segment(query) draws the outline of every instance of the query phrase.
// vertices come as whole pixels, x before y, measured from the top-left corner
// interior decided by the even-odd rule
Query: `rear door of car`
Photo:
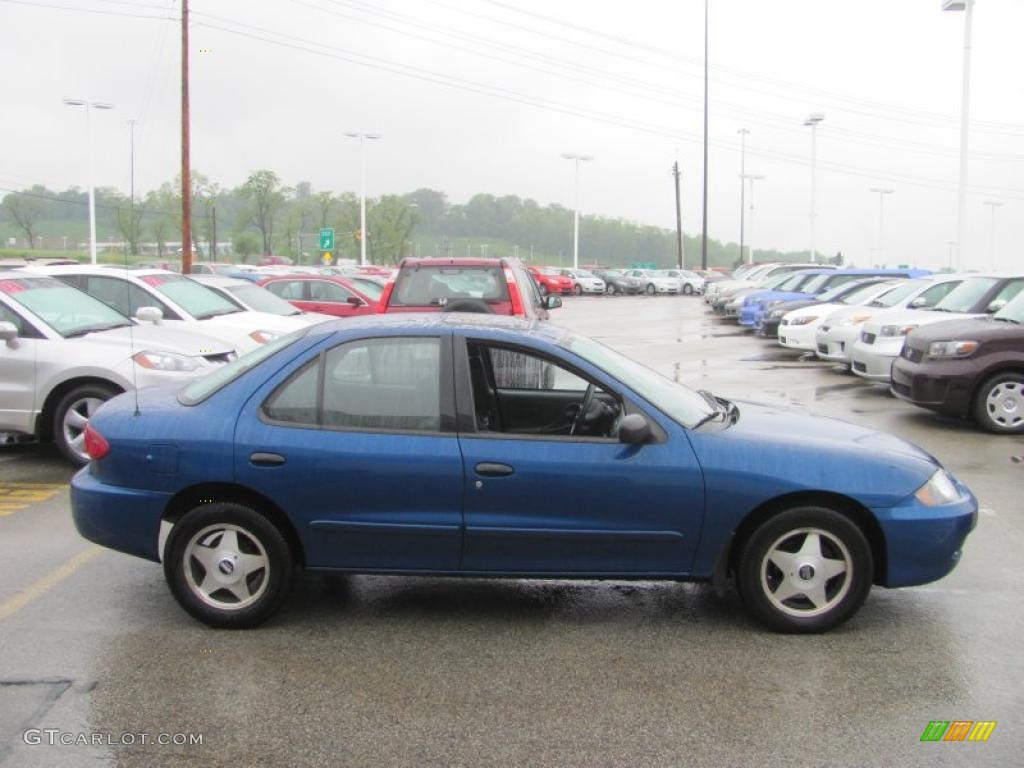
[[[309,566],[361,570],[453,571],[458,568],[462,541],[463,468],[454,426],[454,396],[452,392],[451,336],[447,332],[434,335],[386,336],[329,343],[286,366],[259,388],[244,406],[237,423],[235,441],[235,480],[274,501],[291,518],[301,539]]]
[[[283,278],[269,281],[263,287],[294,306],[303,311],[313,311],[309,296],[307,281],[300,279],[293,279]]]

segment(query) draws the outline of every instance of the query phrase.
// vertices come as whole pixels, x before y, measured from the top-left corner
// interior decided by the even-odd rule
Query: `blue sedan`
[[[187,612],[216,627],[251,627],[264,621],[285,601],[296,566],[344,572],[523,578],[706,580],[723,589],[731,579],[752,616],[778,632],[821,632],[855,614],[874,584],[895,588],[938,580],[954,567],[977,516],[976,498],[931,456],[903,440],[852,424],[690,390],[582,335],[516,318],[441,313],[376,316],[321,324],[275,340],[183,389],[149,389],[112,399],[90,419],[85,441],[92,460],[72,481],[74,523],[85,539],[162,564],[171,592]]]

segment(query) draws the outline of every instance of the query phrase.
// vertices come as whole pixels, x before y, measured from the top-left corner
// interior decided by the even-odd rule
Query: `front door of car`
[[[238,482],[272,499],[293,520],[309,566],[360,570],[457,571],[462,539],[463,469],[452,416],[450,336],[413,336],[358,339],[308,354],[271,378],[245,404],[236,428],[235,470]]]
[[[613,387],[526,348],[501,347],[456,336],[455,350],[461,446],[466,476],[463,571],[533,574],[677,574],[688,573],[700,533],[704,506],[703,478],[695,456],[681,429],[672,435],[659,428],[655,443],[627,446],[611,435],[623,408],[641,413],[637,407],[626,403]],[[592,384],[593,390],[582,420],[576,418]]]
[[[0,431],[34,432],[34,416],[36,393],[36,374],[37,344],[48,342],[15,311],[0,303],[0,322],[12,323],[18,331],[18,337],[8,342],[0,341]],[[4,282],[0,280],[0,291],[4,291]]]
[[[325,280],[307,280],[308,298],[307,310],[342,317],[348,317],[361,314],[367,314],[370,308],[354,293],[337,283]]]

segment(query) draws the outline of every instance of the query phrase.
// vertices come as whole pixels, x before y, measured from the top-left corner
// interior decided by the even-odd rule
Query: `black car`
[[[783,316],[789,312],[806,307],[827,303],[845,304],[844,299],[862,288],[874,285],[880,285],[894,280],[890,277],[872,277],[844,283],[824,293],[812,298],[791,300],[778,305],[765,315],[762,325],[756,332],[759,337],[774,339],[778,337],[778,330]]]
[[[891,372],[891,390],[894,395],[913,404],[945,414],[964,418],[972,416],[981,427],[995,433],[1024,434],[1024,289],[1016,297],[992,316],[948,321],[920,327],[907,336],[901,355],[894,361]]]
[[[605,282],[606,286],[606,293],[612,295],[621,293],[624,294],[634,294],[642,292],[645,288],[639,279],[625,275],[625,270],[617,269],[609,269],[607,270],[594,270],[594,274]]]

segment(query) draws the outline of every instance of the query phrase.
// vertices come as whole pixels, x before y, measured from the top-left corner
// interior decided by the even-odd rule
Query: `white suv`
[[[202,376],[237,357],[234,348],[220,341],[169,327],[136,324],[103,303],[59,281],[27,271],[0,270],[0,432],[30,435],[42,440],[53,440],[66,458],[78,465],[86,464],[85,427],[94,410],[111,397],[123,391]],[[147,306],[138,311],[144,318],[154,312]]]

